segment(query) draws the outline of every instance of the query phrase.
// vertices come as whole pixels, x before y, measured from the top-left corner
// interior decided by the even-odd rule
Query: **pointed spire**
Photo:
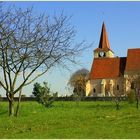
[[[99,47],[97,48],[104,49],[110,49],[109,41],[108,38],[105,25],[103,21],[101,34],[100,38]]]

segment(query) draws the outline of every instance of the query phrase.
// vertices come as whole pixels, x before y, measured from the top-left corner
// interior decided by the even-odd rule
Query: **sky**
[[[91,48],[83,52],[77,60],[80,61],[80,65],[76,65],[72,66],[70,71],[60,67],[54,67],[47,73],[36,81],[42,83],[44,81],[48,82],[52,91],[54,92],[58,91],[59,95],[71,94],[67,89],[67,84],[71,74],[77,70],[82,68],[86,68],[90,71],[93,59],[93,50],[98,47],[100,37],[101,29],[103,21],[105,22],[111,49],[113,50],[116,56],[124,57],[127,56],[127,49],[132,48],[140,48],[140,2],[85,2],[57,2],[6,2],[5,6],[14,4],[16,6],[24,9],[33,6],[34,10],[34,14],[44,13],[44,12],[51,16],[55,14],[59,14],[63,11],[64,14],[68,16],[72,16],[70,22],[75,28],[77,32],[75,39],[76,42],[79,42],[85,39],[88,44],[93,43]],[[25,88],[23,92],[27,95],[29,95],[32,93],[33,85],[34,83],[29,86]]]

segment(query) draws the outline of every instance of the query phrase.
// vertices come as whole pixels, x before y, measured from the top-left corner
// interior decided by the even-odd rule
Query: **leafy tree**
[[[89,73],[89,71],[88,70],[83,68],[83,69],[78,70],[72,74],[72,75],[69,80],[68,85],[70,85],[71,88],[73,88],[73,92],[76,96],[77,95],[81,97],[85,96],[85,89],[86,85],[87,77]]]
[[[42,83],[45,85],[43,86],[42,87],[39,83],[35,83],[34,85],[33,92],[32,92],[34,96],[35,96],[37,101],[39,102],[37,103],[40,103],[46,107],[51,107],[53,102],[54,102],[55,96],[56,98],[56,93],[55,93],[51,95],[51,93],[50,88],[49,88],[47,83],[46,82]]]
[[[75,29],[69,23],[69,17],[64,15],[63,12],[60,16],[56,16],[50,17],[49,15],[45,14],[40,15],[34,14],[33,9],[28,9],[24,10],[13,7],[7,9],[0,5],[0,13],[1,11],[0,18],[0,67],[2,71],[3,80],[0,81],[0,84],[5,91],[7,97],[9,102],[9,116],[14,116],[14,97],[19,91],[19,96],[22,88],[30,84],[34,81],[39,77],[46,73],[51,68],[58,64],[66,65],[68,61],[69,62],[75,63],[75,57],[82,51],[87,48],[87,45],[83,42],[74,45]],[[20,83],[18,80],[20,77]]]

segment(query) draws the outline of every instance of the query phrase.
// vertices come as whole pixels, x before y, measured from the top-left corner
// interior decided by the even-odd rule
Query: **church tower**
[[[104,23],[103,23],[100,37],[99,46],[94,51],[94,56],[93,61],[89,75],[88,80],[86,84],[86,96],[102,97],[107,96],[120,96],[120,97],[125,95],[126,97],[126,93],[130,91],[134,88],[134,83],[129,80],[132,76],[136,77],[139,75],[140,71],[140,64],[139,66],[140,58],[140,48],[130,49],[129,48],[127,57],[115,57],[113,51],[111,50],[107,34],[106,28]],[[138,85],[137,84],[137,89],[140,89],[140,86]]]
[[[94,51],[94,58],[106,58],[104,57],[109,58],[110,58],[114,57],[114,53],[113,52],[110,48],[110,46],[107,34],[106,29],[104,21],[103,23],[101,33],[99,44],[98,49],[97,47]]]

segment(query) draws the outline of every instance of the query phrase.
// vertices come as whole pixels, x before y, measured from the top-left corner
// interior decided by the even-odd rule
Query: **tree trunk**
[[[116,110],[119,110],[120,109],[119,100],[117,96],[115,100],[116,106]]]
[[[17,117],[18,116],[20,104],[21,98],[22,88],[19,92],[19,98],[16,110],[15,116]]]
[[[120,106],[119,108],[119,102],[117,102],[116,105],[116,110],[119,110]]]
[[[10,94],[10,99],[12,100],[9,100],[9,116],[14,116],[14,95]]]
[[[139,104],[139,100],[137,96],[136,106],[138,110]]]
[[[139,97],[138,90],[139,89],[135,88],[135,92],[136,100],[136,107],[138,110],[139,106]]]

